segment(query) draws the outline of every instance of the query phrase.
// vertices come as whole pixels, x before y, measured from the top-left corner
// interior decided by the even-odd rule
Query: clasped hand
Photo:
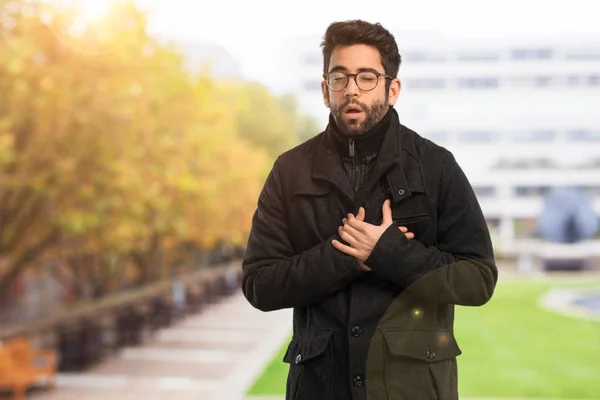
[[[368,271],[372,270],[363,263],[368,259],[380,238],[393,222],[392,215],[391,204],[391,200],[387,200],[383,203],[382,210],[382,222],[379,226],[364,222],[365,214],[364,208],[360,207],[356,216],[350,213],[342,221],[343,225],[338,228],[338,232],[341,238],[349,244],[346,245],[337,240],[333,239],[332,244],[335,248],[344,253],[354,257],[358,263],[361,270]],[[398,227],[405,235],[409,239],[414,238],[414,234],[408,231],[407,227]]]

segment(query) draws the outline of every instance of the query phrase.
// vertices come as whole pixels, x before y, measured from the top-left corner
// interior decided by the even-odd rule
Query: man
[[[498,278],[488,227],[470,184],[451,153],[402,125],[394,107],[402,87],[397,75],[401,60],[394,37],[383,26],[358,20],[330,24],[323,39],[324,71],[322,86],[324,104],[331,109],[329,124],[324,132],[278,157],[260,195],[243,265],[243,293],[253,306],[264,311],[294,308],[293,337],[283,361],[290,363],[286,398],[290,400],[398,400],[458,399],[456,357],[461,353],[453,334],[454,305],[481,306],[491,298]]]

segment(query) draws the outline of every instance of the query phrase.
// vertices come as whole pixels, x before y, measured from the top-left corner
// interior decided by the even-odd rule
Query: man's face
[[[376,88],[369,91],[362,90],[358,87],[354,78],[349,76],[348,84],[344,90],[338,91],[333,91],[328,88],[325,81],[321,82],[325,105],[331,109],[331,113],[338,127],[343,133],[351,136],[362,135],[375,126],[387,112],[390,106],[396,103],[400,89],[400,82],[397,78],[392,81],[389,90],[386,90],[386,78],[382,76],[378,78]],[[336,71],[354,74],[364,71],[370,71],[385,74],[378,50],[374,47],[362,44],[346,46],[336,46],[330,58],[328,73]]]

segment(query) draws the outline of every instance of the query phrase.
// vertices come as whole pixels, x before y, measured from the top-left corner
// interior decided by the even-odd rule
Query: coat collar
[[[378,153],[383,139],[389,126],[393,110],[391,107],[383,117],[370,131],[365,134],[351,137],[339,131],[332,115],[329,116],[329,124],[327,128],[328,133],[331,132],[331,136],[341,157],[347,161],[350,157],[350,140],[352,138],[354,154],[354,160],[360,162],[365,158]]]
[[[381,147],[375,163],[361,188],[361,192],[370,192],[371,188],[385,175],[393,203],[399,202],[408,197],[415,191],[423,192],[423,186],[418,165],[418,152],[416,147],[415,138],[407,128],[400,124],[399,117],[396,110],[391,108],[391,120],[387,131],[382,141]],[[312,179],[316,181],[326,181],[338,187],[348,198],[353,199],[355,195],[349,178],[343,168],[340,157],[337,151],[332,127],[328,125],[318,145],[312,172]],[[357,197],[362,197],[360,192]]]

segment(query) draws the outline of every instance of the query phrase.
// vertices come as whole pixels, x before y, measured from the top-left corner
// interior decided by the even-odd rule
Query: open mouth
[[[361,112],[362,114],[362,110],[360,107],[356,106],[350,106],[346,108],[345,113],[346,115],[355,116],[360,114]]]

